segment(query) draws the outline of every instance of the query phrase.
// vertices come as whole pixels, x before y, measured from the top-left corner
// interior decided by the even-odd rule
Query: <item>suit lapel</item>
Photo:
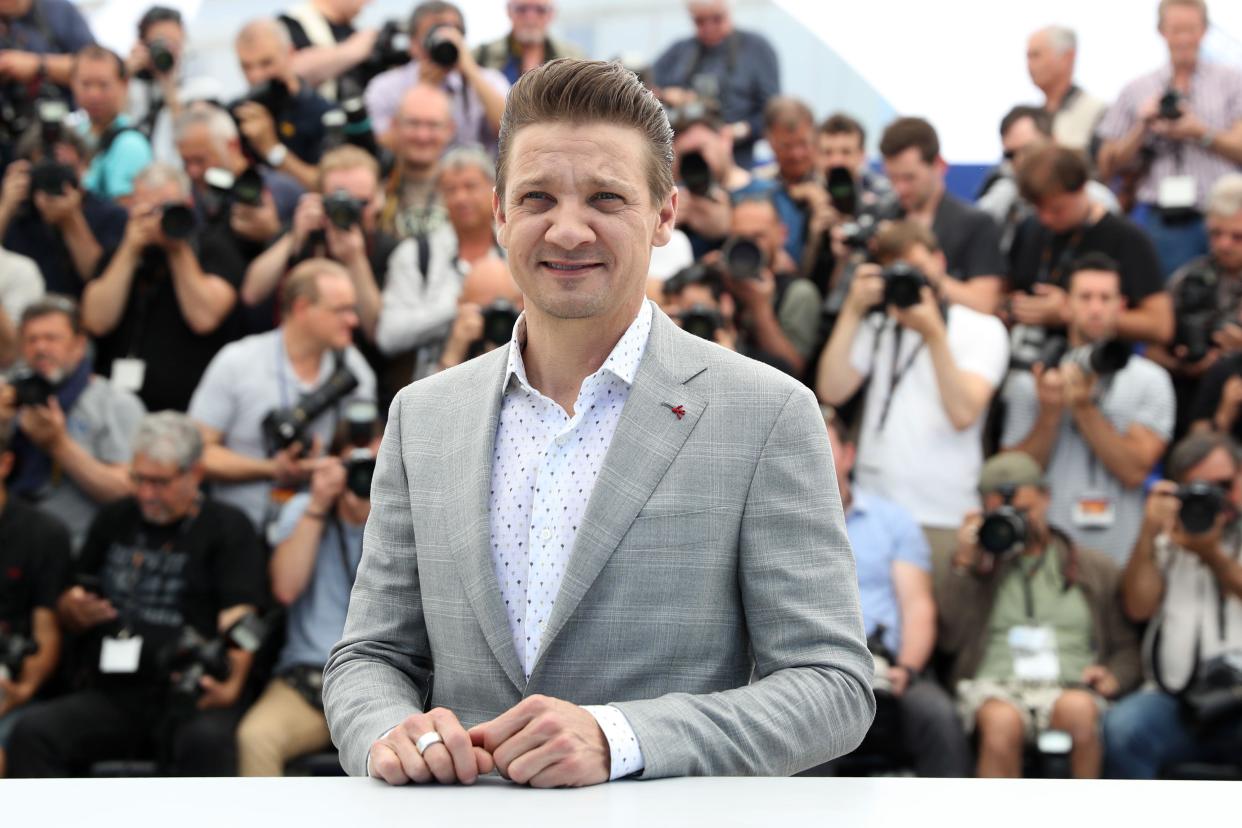
[[[653,323],[646,350],[587,507],[562,583],[542,638],[539,658],[531,673],[533,678],[555,638],[583,599],[688,438],[705,408],[706,399],[683,384],[706,368],[678,358],[673,338],[682,332],[658,309],[654,309]],[[680,406],[685,414],[679,418],[671,409]]]
[[[475,375],[462,384],[465,390],[451,420],[442,470],[445,475],[446,512],[450,520],[449,541],[464,589],[488,644],[507,675],[519,690],[525,688],[525,680],[514,646],[498,582],[493,568],[490,546],[490,488],[494,442],[499,420],[508,350],[502,347],[481,361]]]

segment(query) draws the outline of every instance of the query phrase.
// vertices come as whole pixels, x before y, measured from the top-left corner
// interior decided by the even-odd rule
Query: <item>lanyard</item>
[[[1046,547],[1041,553],[1038,559],[1029,570],[1019,563],[1019,567],[1022,579],[1023,596],[1025,613],[1028,621],[1033,624],[1036,619],[1036,614],[1033,591],[1032,582],[1041,569],[1050,551]]]
[[[1049,284],[1060,286],[1065,271],[1077,256],[1077,252],[1082,242],[1086,232],[1093,225],[1085,223],[1077,228],[1068,240],[1057,259],[1055,266],[1052,266],[1052,250],[1055,237],[1042,249],[1040,264],[1036,279],[1037,284]]]
[[[331,513],[327,519],[336,538],[341,561],[348,583],[352,585],[356,578],[358,568],[350,564],[349,553],[345,530],[337,514]]]
[[[882,406],[880,415],[877,425],[877,432],[883,432],[890,412],[893,400],[898,386],[924,348],[926,342],[920,341],[902,365],[898,365],[903,329],[895,323],[894,341],[891,372],[888,393]],[[877,333],[872,355],[873,366],[879,348],[880,338]]]

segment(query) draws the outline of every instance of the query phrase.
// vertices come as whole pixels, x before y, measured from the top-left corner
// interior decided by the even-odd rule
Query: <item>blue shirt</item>
[[[325,664],[330,650],[342,637],[352,586],[362,554],[364,527],[351,525],[335,518],[332,511],[324,526],[311,578],[305,590],[289,608],[286,623],[287,639],[276,664],[277,673],[298,665],[321,666]],[[282,509],[271,539],[277,544],[288,539],[310,503],[310,494],[302,493],[289,500]]]
[[[128,116],[124,114],[118,116],[109,129],[97,138],[92,138],[90,121],[84,119],[77,129],[91,144],[101,142],[103,137],[114,131],[116,135],[103,153],[97,152],[83,180],[83,188],[109,200],[132,194],[134,178],[155,159],[148,139],[133,126]]]
[[[11,23],[9,33],[12,43],[12,48],[37,54],[72,54],[96,41],[87,23],[75,4],[66,0],[34,0],[26,14]]]
[[[866,634],[870,636],[881,624],[885,626],[884,642],[896,655],[901,649],[901,615],[893,579],[893,564],[897,562],[909,563],[927,572],[931,573],[931,551],[925,536],[909,512],[891,501],[854,489],[853,500],[846,516],[846,530],[855,556],[859,583],[861,604]]]

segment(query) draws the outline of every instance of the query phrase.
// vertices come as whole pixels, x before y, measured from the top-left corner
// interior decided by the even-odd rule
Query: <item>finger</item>
[[[528,768],[525,776],[522,780],[515,779],[513,775],[515,763],[524,756],[539,749],[547,743],[559,739],[559,728],[555,719],[550,716],[542,716],[533,719],[521,730],[504,741],[491,751],[497,767],[504,775],[515,781],[524,782],[535,775],[544,765],[540,765],[532,769]]]
[[[535,714],[528,703],[529,699],[512,708],[491,721],[477,725],[469,731],[473,742],[477,745],[481,744],[483,748],[494,755],[497,748],[529,723]],[[476,732],[483,741],[475,741]]]
[[[411,780],[417,784],[427,784],[436,781],[424,757],[420,755],[414,742],[406,728],[399,727],[386,736],[382,741],[395,750],[401,762],[404,774]]]
[[[437,742],[427,747],[421,756],[438,783],[447,785],[457,781],[456,771],[453,759],[447,748],[443,742]]]
[[[492,773],[495,769],[494,757],[481,747],[472,747],[476,763],[477,771],[479,775],[486,775]]]
[[[430,715],[436,725],[435,729],[441,736],[443,746],[447,751],[452,764],[453,775],[457,781],[466,784],[474,784],[478,775],[478,765],[474,755],[471,738],[451,711],[437,709],[432,711]]]
[[[403,765],[395,750],[390,746],[382,742],[377,742],[372,747],[370,758],[370,775],[374,778],[381,779],[391,785],[402,785],[411,780],[404,770]]]
[[[533,751],[525,754],[510,766],[510,779],[519,784],[528,784],[533,787],[547,788],[560,787],[572,784],[577,780],[578,765],[575,760],[572,739],[566,734],[562,734]]]

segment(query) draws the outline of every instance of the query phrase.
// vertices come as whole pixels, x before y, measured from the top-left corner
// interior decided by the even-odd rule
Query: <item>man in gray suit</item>
[[[494,208],[499,238],[527,305],[509,346],[404,388],[393,404],[372,488],[372,509],[344,634],[325,667],[326,717],[346,771],[395,783],[470,782],[494,769],[512,781],[539,787],[588,785],[626,776],[791,774],[851,751],[865,736],[873,715],[872,662],[864,643],[856,580],[827,438],[813,394],[784,375],[683,332],[643,296],[651,248],[668,242],[676,215],[670,128],[661,106],[631,73],[614,64],[562,59],[528,72],[511,91],[501,132]]]

